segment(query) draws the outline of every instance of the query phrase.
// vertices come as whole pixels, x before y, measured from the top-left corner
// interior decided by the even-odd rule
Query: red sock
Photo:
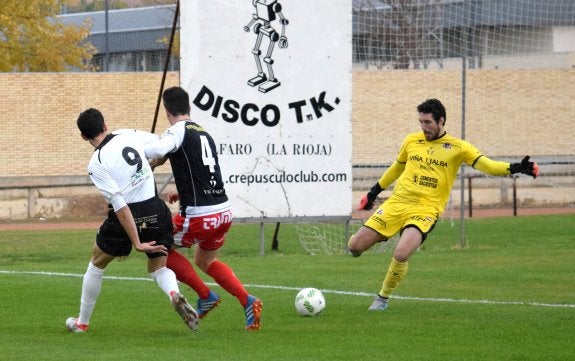
[[[174,250],[169,250],[167,260],[167,267],[173,271],[176,274],[177,280],[189,286],[197,293],[200,298],[206,298],[209,296],[210,288],[202,281],[187,258]]]
[[[247,302],[248,294],[240,281],[235,275],[232,269],[224,263],[220,261],[216,260],[212,262],[206,273],[213,278],[221,287],[231,294],[237,298],[243,307]]]

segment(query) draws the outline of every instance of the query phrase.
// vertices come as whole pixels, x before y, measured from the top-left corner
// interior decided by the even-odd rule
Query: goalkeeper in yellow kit
[[[395,248],[392,260],[380,290],[368,310],[381,312],[387,308],[390,295],[407,272],[408,260],[415,250],[425,241],[444,209],[459,168],[464,163],[488,175],[501,176],[517,173],[521,173],[537,177],[539,172],[537,164],[529,161],[528,155],[519,163],[511,163],[495,161],[488,158],[468,142],[448,135],[444,129],[446,118],[445,108],[438,99],[428,99],[417,107],[422,132],[410,134],[405,138],[396,160],[371,189],[361,200],[359,210],[370,210],[378,194],[397,180],[392,194],[371,216],[348,242],[348,248],[352,255],[356,257],[376,243],[386,241],[400,231],[400,238]]]

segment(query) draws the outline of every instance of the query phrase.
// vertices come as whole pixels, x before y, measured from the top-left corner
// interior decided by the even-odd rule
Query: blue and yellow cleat
[[[199,319],[201,319],[206,316],[209,312],[219,305],[221,302],[220,296],[214,292],[210,290],[208,298],[204,299],[198,299],[197,304],[197,312]]]
[[[244,307],[246,318],[246,330],[259,330],[261,325],[260,321],[262,308],[263,304],[258,298],[249,294],[247,303]]]

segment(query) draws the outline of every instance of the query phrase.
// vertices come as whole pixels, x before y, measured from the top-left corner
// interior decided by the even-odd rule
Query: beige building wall
[[[0,219],[51,218],[105,215],[107,207],[86,174],[86,164],[94,149],[80,138],[75,122],[79,113],[90,106],[102,110],[110,129],[133,128],[152,130],[162,73],[149,73],[0,73]],[[469,70],[466,75],[466,138],[491,158],[520,157],[528,153],[537,159],[575,159],[574,135],[575,97],[575,69],[562,70]],[[433,96],[443,101],[447,109],[447,131],[456,136],[461,136],[462,76],[461,71],[353,71],[353,165],[379,165],[392,163],[405,134],[419,130],[415,106],[424,100]],[[540,205],[573,204],[575,195],[572,177],[543,177],[535,181],[528,177],[519,178],[519,204]],[[511,179],[474,180],[474,205],[510,204]],[[380,174],[382,167],[354,169],[354,205]],[[161,132],[168,124],[160,106],[155,133]],[[160,185],[168,178],[170,171],[167,164],[156,171]],[[165,87],[179,84],[179,73],[168,73]],[[454,206],[458,206],[459,197],[454,197]]]
[[[78,113],[89,107],[96,107],[102,111],[111,129],[128,127],[150,130],[152,126],[162,73],[0,73],[0,123],[0,186],[7,177],[83,176],[92,147],[81,139],[75,123]],[[522,71],[478,70],[467,72],[466,123],[466,138],[486,154],[493,157],[520,156],[528,153],[534,156],[574,155],[575,69],[561,70],[526,70]],[[419,130],[415,106],[427,98],[435,97],[443,101],[447,109],[447,131],[454,135],[461,136],[461,71],[355,71],[353,75],[353,164],[383,164],[392,162],[403,139],[407,133]],[[163,130],[168,125],[161,106],[155,132]],[[178,73],[168,73],[165,87],[179,84]]]
[[[133,128],[151,131],[162,74],[154,73],[8,73],[0,74],[0,110],[0,140],[2,138],[0,156],[0,186],[4,177],[20,177],[86,175],[87,162],[93,150],[90,144],[83,141],[75,123],[80,112],[90,107],[98,108],[103,113],[110,129]],[[157,132],[165,129],[168,124],[161,107],[157,123]],[[178,73],[169,73],[166,80],[166,87],[179,84]]]
[[[468,70],[466,76],[466,99],[465,138],[480,149],[484,154],[495,157],[518,157],[528,154],[535,156],[575,155],[573,118],[575,114],[575,69],[561,70]],[[446,130],[454,136],[461,137],[462,81],[462,71],[393,71],[387,72],[355,71],[353,75],[353,164],[379,164],[392,162],[406,134],[415,131],[419,131],[416,106],[427,98],[439,98],[447,108]]]

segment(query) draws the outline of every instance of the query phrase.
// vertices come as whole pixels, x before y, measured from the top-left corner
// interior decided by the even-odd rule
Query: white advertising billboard
[[[351,214],[352,182],[351,100],[352,96],[352,7],[351,0],[207,0],[181,1],[180,31],[181,55],[181,86],[190,93],[191,117],[211,134],[218,145],[218,155],[226,188],[235,217],[277,217],[342,216]]]

